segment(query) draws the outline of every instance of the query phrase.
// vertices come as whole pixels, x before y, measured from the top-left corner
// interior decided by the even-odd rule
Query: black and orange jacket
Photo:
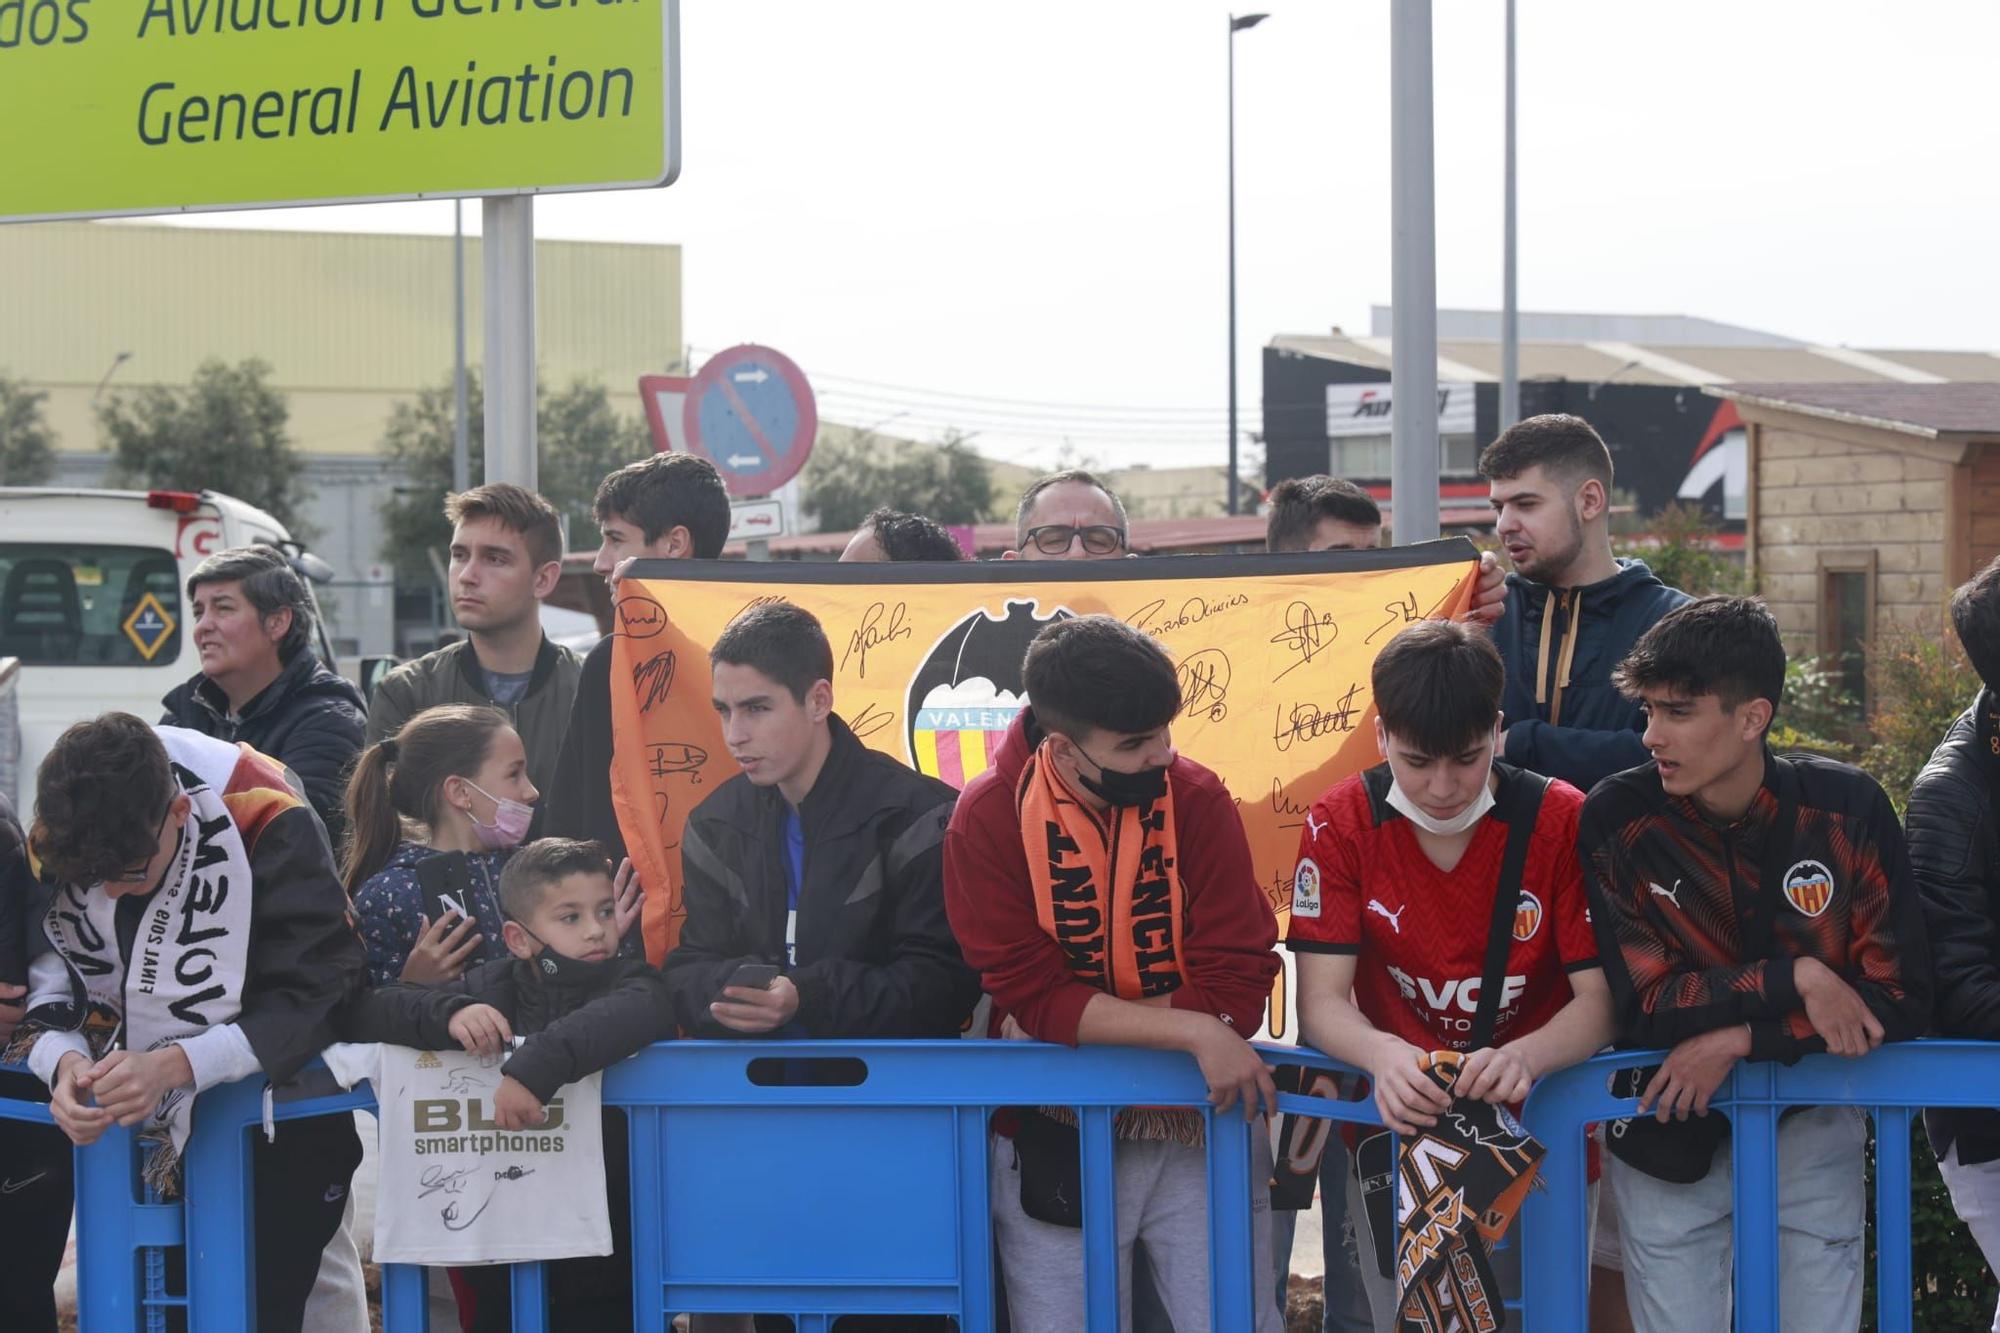
[[[1621,1045],[1664,1048],[1720,1027],[1748,1024],[1752,1059],[1793,1062],[1826,1046],[1808,1021],[1792,977],[1796,958],[1814,957],[1848,981],[1894,1041],[1920,1037],[1928,1024],[1932,995],[1921,907],[1900,824],[1886,795],[1872,778],[1850,766],[1810,756],[1779,757],[1766,750],[1766,779],[1744,817],[1724,827],[1704,817],[1689,798],[1666,795],[1653,763],[1617,774],[1596,786],[1584,805],[1578,844],[1605,971],[1613,993]],[[1781,807],[1796,803],[1789,841],[1772,842]]]

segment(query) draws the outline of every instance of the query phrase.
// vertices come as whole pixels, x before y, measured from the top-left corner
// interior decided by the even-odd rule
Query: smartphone
[[[744,963],[737,968],[727,984],[731,986],[762,990],[768,990],[783,971],[777,964]]]
[[[425,900],[425,910],[433,923],[452,917],[471,917],[472,888],[467,861],[464,853],[452,852],[426,858],[416,866],[416,876]]]

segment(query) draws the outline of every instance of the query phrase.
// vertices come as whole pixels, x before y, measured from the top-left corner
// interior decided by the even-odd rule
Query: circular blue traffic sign
[[[790,359],[772,348],[742,344],[711,357],[694,379],[685,399],[683,420],[689,449],[714,463],[731,495],[769,495],[797,474],[811,452],[817,429],[816,403],[804,375]]]

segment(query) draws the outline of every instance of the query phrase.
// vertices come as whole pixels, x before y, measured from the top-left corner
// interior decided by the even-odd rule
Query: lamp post
[[[1239,512],[1238,443],[1238,396],[1236,266],[1234,94],[1234,39],[1238,31],[1254,27],[1269,16],[1262,12],[1229,17],[1228,38],[1228,452],[1227,513],[1233,516]]]
[[[134,355],[129,351],[120,351],[115,356],[93,393],[90,403],[93,407],[97,406],[109,381],[122,365]]]

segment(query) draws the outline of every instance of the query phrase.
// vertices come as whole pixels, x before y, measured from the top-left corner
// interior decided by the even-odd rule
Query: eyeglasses
[[[1044,555],[1060,555],[1068,552],[1075,540],[1080,537],[1086,553],[1096,555],[1114,554],[1124,548],[1126,535],[1123,529],[1112,525],[1082,525],[1055,524],[1036,527],[1028,531],[1019,549],[1025,550],[1031,542]]]
[[[127,869],[116,875],[106,877],[106,883],[121,885],[141,882],[146,876],[152,862],[150,855],[146,861],[134,869]],[[173,806],[171,801],[157,823],[153,838],[156,849],[165,824],[170,816]]]

